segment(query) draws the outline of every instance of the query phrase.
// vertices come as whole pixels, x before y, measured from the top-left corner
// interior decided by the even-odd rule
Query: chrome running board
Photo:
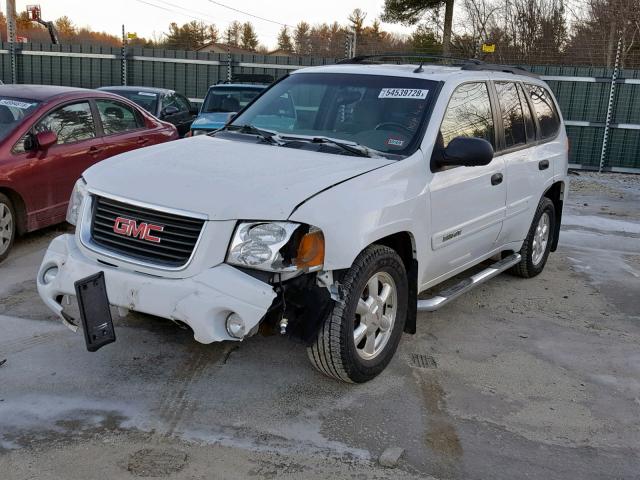
[[[431,298],[417,301],[417,311],[433,311],[437,310],[456,298],[477,286],[491,279],[520,262],[521,258],[520,254],[514,253],[472,276],[464,279],[458,283],[450,287],[443,290]]]

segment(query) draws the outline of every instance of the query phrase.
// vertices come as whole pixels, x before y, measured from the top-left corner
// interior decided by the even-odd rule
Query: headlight
[[[210,132],[207,130],[198,129],[194,129],[193,131],[192,129],[192,136],[193,136],[201,135],[206,134]]]
[[[240,222],[236,228],[227,256],[227,262],[234,265],[272,272],[314,271],[322,268],[324,260],[324,238],[321,230],[308,225],[289,222]]]
[[[82,203],[88,192],[87,191],[86,182],[81,177],[76,183],[72,192],[69,203],[67,211],[66,218],[67,222],[75,226],[77,223],[80,210]]]

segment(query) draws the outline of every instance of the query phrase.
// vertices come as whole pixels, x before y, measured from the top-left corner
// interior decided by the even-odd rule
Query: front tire
[[[401,258],[393,249],[380,245],[372,245],[360,253],[342,280],[344,300],[336,303],[322,324],[315,340],[307,350],[310,361],[318,370],[326,375],[345,382],[358,383],[369,381],[383,371],[393,357],[403,332],[407,314],[408,282],[406,270]]]
[[[552,201],[548,197],[543,197],[540,201],[534,216],[530,229],[520,252],[522,259],[519,263],[510,269],[509,272],[517,276],[525,278],[531,278],[541,273],[545,266],[550,252],[551,246],[555,233],[555,207]]]
[[[15,240],[16,230],[17,224],[15,210],[11,201],[6,195],[0,193],[0,263],[7,258]]]

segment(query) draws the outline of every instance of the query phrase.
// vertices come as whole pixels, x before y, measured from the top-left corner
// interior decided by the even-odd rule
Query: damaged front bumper
[[[228,334],[225,324],[228,317],[234,312],[244,323],[246,332],[253,330],[263,318],[276,296],[273,287],[226,264],[221,264],[188,278],[170,279],[133,272],[99,263],[83,254],[78,248],[73,235],[65,234],[54,239],[47,250],[38,273],[37,286],[39,294],[47,306],[53,311],[68,325],[68,315],[63,311],[62,297],[75,295],[74,282],[99,272],[104,272],[108,298],[110,305],[183,322],[192,328],[195,340],[204,343],[227,340],[239,340]],[[53,266],[58,268],[56,275],[45,275]]]

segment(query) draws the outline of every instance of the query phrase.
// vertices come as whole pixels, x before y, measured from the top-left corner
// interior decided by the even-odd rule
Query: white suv
[[[241,340],[260,331],[274,330],[305,339],[312,364],[323,373],[347,382],[366,382],[381,372],[392,358],[403,332],[415,333],[416,310],[435,310],[479,283],[507,269],[521,277],[533,277],[543,270],[549,252],[556,249],[563,203],[567,193],[567,137],[555,99],[544,82],[521,70],[469,62],[454,66],[384,64],[369,58],[345,64],[301,69],[276,82],[218,132],[125,153],[89,168],[78,182],[69,204],[68,220],[77,226],[75,234],[56,237],[48,248],[37,277],[39,296],[74,330],[78,323],[63,308],[65,297],[77,296],[88,349],[95,350],[115,339],[109,306],[161,316],[190,326],[198,342]],[[484,269],[420,302],[418,294],[489,259]]]

